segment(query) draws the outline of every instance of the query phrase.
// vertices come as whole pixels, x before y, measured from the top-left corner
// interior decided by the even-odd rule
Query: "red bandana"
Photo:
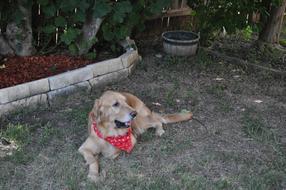
[[[131,140],[132,129],[130,127],[125,135],[115,136],[117,137],[112,136],[103,138],[102,134],[100,132],[97,127],[95,122],[93,122],[93,128],[95,132],[98,136],[99,137],[105,140],[111,144],[112,145],[116,147],[121,150],[123,150],[129,153],[132,151],[133,147]]]

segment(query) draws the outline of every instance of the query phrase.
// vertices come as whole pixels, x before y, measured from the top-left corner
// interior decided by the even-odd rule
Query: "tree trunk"
[[[265,42],[274,44],[275,43],[279,43],[279,39],[283,21],[283,18],[285,10],[286,4],[286,0],[283,0],[282,5],[278,7],[271,5],[270,15],[267,21],[259,35],[259,40]]]
[[[31,55],[33,53],[34,49],[33,42],[32,23],[32,4],[30,4],[22,0],[18,0],[17,3],[18,1],[19,8],[23,15],[23,21],[22,30],[23,32],[21,38],[22,36],[22,44],[20,50],[16,52],[18,55],[23,56]]]
[[[0,55],[9,55],[14,54],[14,51],[10,46],[7,41],[7,39],[5,39],[3,35],[0,34]]]
[[[20,12],[22,13],[23,17],[20,24],[17,24],[13,22],[9,23],[8,24],[6,28],[6,33],[1,33],[0,36],[0,55],[15,54],[21,56],[27,56],[32,54],[34,50],[33,43],[32,28],[31,23],[32,15],[32,5],[23,0],[18,0],[17,2],[17,6]]]
[[[82,33],[81,37],[77,40],[78,54],[81,55],[88,53],[88,52],[94,44],[96,39],[96,36],[103,20],[102,18],[98,18],[90,17],[89,19],[88,17],[84,24],[82,29]]]
[[[90,8],[87,12],[85,22],[82,28],[82,35],[77,39],[76,44],[78,48],[78,54],[81,55],[88,53],[88,52],[96,42],[96,36],[99,30],[103,20],[103,18],[95,18],[92,13],[91,9],[94,5],[96,2],[96,0],[95,0],[90,4]]]

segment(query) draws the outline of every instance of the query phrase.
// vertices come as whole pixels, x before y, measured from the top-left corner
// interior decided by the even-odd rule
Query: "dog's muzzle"
[[[127,128],[131,126],[131,121],[137,116],[137,112],[135,111],[134,111],[129,114],[130,116],[130,120],[126,122],[122,122],[118,120],[115,120],[116,129],[117,128]]]
[[[127,128],[131,126],[131,120],[127,122],[121,122],[117,120],[115,120],[116,129],[117,128]]]

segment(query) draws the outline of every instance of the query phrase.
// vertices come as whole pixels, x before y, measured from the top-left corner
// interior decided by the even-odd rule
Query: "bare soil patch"
[[[212,44],[212,49],[230,56],[244,60],[249,61],[250,63],[278,70],[282,72],[286,72],[286,48],[280,47],[272,47],[265,44],[259,44],[255,41],[257,37],[254,37],[255,40],[248,40],[238,36],[231,36],[218,40]]]

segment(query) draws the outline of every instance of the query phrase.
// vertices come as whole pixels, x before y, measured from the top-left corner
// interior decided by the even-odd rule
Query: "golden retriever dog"
[[[95,182],[99,181],[99,169],[98,156],[101,154],[106,157],[113,159],[117,157],[120,153],[122,151],[130,152],[136,143],[136,137],[141,134],[149,128],[156,128],[156,135],[161,136],[164,132],[162,124],[184,121],[192,119],[192,113],[183,113],[164,115],[152,112],[141,100],[132,94],[112,91],[106,91],[100,98],[95,100],[94,106],[89,114],[88,128],[89,136],[79,149],[79,151],[83,156],[89,168],[88,178]]]

